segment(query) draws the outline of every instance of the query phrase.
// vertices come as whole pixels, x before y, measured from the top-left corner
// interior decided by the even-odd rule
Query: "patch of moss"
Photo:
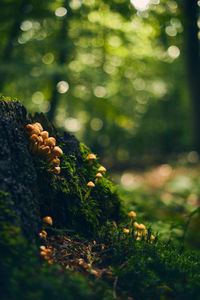
[[[38,184],[40,197],[44,200],[41,206],[42,215],[47,214],[51,215],[54,220],[55,226],[59,228],[65,227],[75,231],[79,234],[90,236],[95,236],[100,226],[101,226],[108,220],[113,220],[118,221],[120,217],[121,211],[120,201],[113,185],[106,177],[100,179],[95,188],[91,192],[87,199],[84,198],[88,191],[87,183],[90,181],[94,181],[97,170],[100,165],[95,161],[92,166],[88,166],[88,162],[85,157],[91,152],[85,145],[81,144],[80,147],[81,153],[78,157],[64,153],[61,159],[61,172],[60,176],[56,176],[47,172],[44,162],[38,160],[37,166],[38,170]]]

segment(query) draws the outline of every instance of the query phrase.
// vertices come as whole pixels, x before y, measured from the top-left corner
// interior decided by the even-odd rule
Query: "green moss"
[[[100,165],[95,161],[92,166],[88,166],[87,155],[91,152],[89,148],[82,144],[80,146],[81,156],[77,157],[73,155],[68,155],[64,154],[61,159],[61,176],[56,176],[52,174],[44,174],[46,168],[41,164],[40,170],[41,174],[40,181],[40,187],[45,188],[44,197],[48,197],[49,201],[49,207],[51,207],[51,215],[55,221],[55,225],[59,228],[63,227],[63,226],[75,231],[79,234],[90,236],[95,236],[100,226],[101,226],[109,219],[118,221],[121,213],[120,201],[113,185],[107,178],[102,178],[91,192],[87,199],[84,198],[88,191],[87,183],[90,181],[94,181],[97,170]],[[46,181],[41,184],[41,180]],[[48,210],[47,206],[44,210]]]

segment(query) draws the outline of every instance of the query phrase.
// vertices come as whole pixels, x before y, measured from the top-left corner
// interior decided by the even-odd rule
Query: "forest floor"
[[[117,184],[119,193],[124,200],[127,211],[134,210],[152,227],[154,232],[157,231],[163,239],[167,240],[169,237],[180,241],[183,237],[186,237],[185,228],[189,220],[187,231],[187,238],[186,238],[188,246],[199,249],[200,247],[200,235],[198,230],[200,223],[199,217],[200,197],[200,163],[190,164],[185,162],[181,163],[180,161],[177,163],[158,165],[147,170],[143,171],[139,171],[129,170],[124,172],[121,176],[117,173],[113,174],[113,181]]]

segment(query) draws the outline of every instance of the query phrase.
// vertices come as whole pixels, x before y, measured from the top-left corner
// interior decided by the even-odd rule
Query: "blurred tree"
[[[152,1],[148,9],[136,11],[130,3],[124,0],[110,0],[106,2],[102,0],[83,0],[27,1],[23,13],[17,0],[1,0],[3,5],[0,14],[0,35],[2,42],[0,46],[1,60],[1,77],[3,81],[1,92],[7,95],[20,98],[31,112],[40,111],[47,113],[62,130],[66,129],[91,146],[93,150],[100,155],[108,158],[108,165],[118,162],[125,165],[130,165],[138,156],[147,155],[154,158],[166,156],[174,152],[189,151],[192,145],[191,115],[189,97],[187,93],[187,81],[184,66],[183,27],[183,15],[177,2],[173,0]],[[12,44],[12,50],[7,59],[3,58],[11,39],[12,26],[17,28]],[[14,26],[14,21],[19,14],[18,26]]]
[[[185,0],[184,6],[185,20],[185,31],[187,54],[187,67],[191,98],[193,107],[194,123],[194,129],[195,147],[198,152],[200,152],[200,63],[199,50],[198,27],[199,7],[197,1]]]

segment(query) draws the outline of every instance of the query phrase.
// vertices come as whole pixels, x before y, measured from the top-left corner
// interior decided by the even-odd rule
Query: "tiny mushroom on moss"
[[[139,224],[137,228],[140,230],[145,230],[146,228],[147,227],[143,224]]]
[[[93,161],[96,160],[96,155],[92,154],[90,154],[86,157],[86,161],[87,159],[89,161],[88,166],[92,165]]]
[[[136,222],[134,222],[133,225],[135,228],[138,228],[139,224]]]
[[[60,174],[61,170],[61,168],[60,167],[56,167],[53,169],[53,173],[57,175]]]
[[[106,172],[106,168],[102,166],[101,165],[98,169],[98,173],[99,172],[101,173]]]
[[[129,234],[130,230],[125,228],[124,227],[123,231],[125,234]]]
[[[151,241],[155,240],[155,236],[153,235],[150,236],[150,241],[153,242]]]
[[[89,196],[91,191],[91,189],[95,187],[95,184],[91,181],[87,183],[87,185],[89,188],[89,189],[84,198],[85,201]]]
[[[136,213],[134,211],[130,211],[128,215],[130,218],[136,218]]]
[[[97,173],[96,175],[95,184],[97,184],[100,178],[104,177],[103,176],[101,173]]]
[[[52,226],[53,222],[52,218],[49,216],[47,216],[42,219],[44,223],[48,224]]]

